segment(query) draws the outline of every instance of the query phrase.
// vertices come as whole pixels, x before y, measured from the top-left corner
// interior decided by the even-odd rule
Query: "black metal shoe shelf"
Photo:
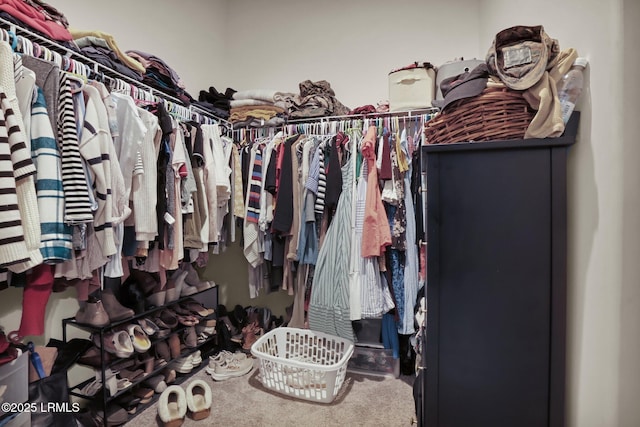
[[[105,385],[106,381],[105,371],[111,367],[123,361],[137,357],[140,353],[135,352],[127,358],[118,358],[113,355],[115,359],[105,364],[104,338],[106,334],[115,329],[134,322],[139,319],[151,316],[155,313],[179,303],[194,300],[209,308],[216,308],[218,301],[218,287],[214,286],[191,295],[170,302],[165,305],[149,309],[141,313],[136,313],[133,317],[123,320],[113,322],[105,327],[99,327],[77,322],[73,317],[63,319],[63,338],[65,345],[68,341],[67,327],[71,326],[99,336],[100,344],[99,348],[101,363],[100,369],[101,373],[101,388],[93,397],[80,392],[84,387],[94,380],[94,376],[69,388],[69,394],[92,402],[94,410],[102,412],[104,425],[108,426],[107,415],[108,404],[126,393],[132,391],[147,379],[170,367],[175,358],[167,360],[167,364],[157,367],[149,374],[142,375],[131,382],[132,384],[110,396]],[[208,356],[216,353],[218,344],[217,334],[213,333],[206,340],[197,343],[195,347],[188,348],[182,351],[179,357],[184,357],[201,350],[202,361],[199,366],[194,367],[188,374],[183,374],[176,371],[176,380],[170,384],[179,385],[199,371],[207,365]],[[154,336],[149,336],[152,350],[157,342],[168,340],[172,335],[181,334],[188,327],[179,324],[167,335],[159,338]],[[137,406],[135,413],[129,415],[129,421],[155,403],[161,394],[155,393],[149,402]],[[217,318],[216,312],[207,318]]]

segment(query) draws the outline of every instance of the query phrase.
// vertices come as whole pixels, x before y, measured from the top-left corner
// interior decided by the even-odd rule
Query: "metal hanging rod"
[[[96,75],[101,75],[113,81],[120,80],[129,84],[137,88],[142,89],[159,98],[173,103],[180,107],[188,109],[190,113],[194,113],[208,118],[216,122],[220,122],[231,127],[231,123],[227,120],[223,119],[204,109],[194,105],[185,106],[183,102],[179,99],[167,94],[161,90],[157,89],[130,77],[120,73],[90,58],[75,50],[71,49],[21,26],[0,17],[0,25],[2,30],[8,31],[9,38],[16,37],[16,43],[19,43],[19,36],[28,38],[32,42],[37,42],[40,46],[58,54],[62,57],[73,58],[83,64]]]
[[[328,116],[286,120],[285,124],[314,123],[319,123],[331,121],[350,120],[354,120],[371,119],[391,117],[403,117],[410,118],[427,114],[434,114],[440,110],[436,108],[424,108],[426,109],[421,109],[401,111],[374,113],[370,113],[347,115]]]

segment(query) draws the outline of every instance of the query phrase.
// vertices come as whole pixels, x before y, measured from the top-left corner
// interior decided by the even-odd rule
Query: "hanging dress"
[[[417,295],[420,288],[424,283],[419,280],[419,263],[418,250],[416,244],[416,235],[415,212],[411,190],[411,184],[412,166],[412,157],[409,152],[406,134],[406,130],[403,130],[400,142],[403,151],[407,160],[409,169],[404,177],[405,194],[404,203],[406,214],[406,244],[404,270],[404,295],[405,309],[402,314],[403,318],[398,331],[401,334],[412,334],[415,332],[414,321],[414,313],[413,308],[417,301]]]
[[[342,179],[342,191],[337,203],[334,216],[328,229],[319,252],[312,286],[308,317],[310,329],[355,341],[354,333],[352,327],[350,317],[349,281],[351,245],[351,238],[353,166],[351,160],[347,160],[341,169]],[[335,167],[336,163],[331,163],[329,167]]]
[[[361,306],[360,314],[362,319],[371,318],[379,318],[385,313],[393,309],[395,305],[388,286],[386,282],[383,283],[379,265],[378,257],[362,257],[360,251],[361,244],[364,230],[364,213],[368,182],[367,178],[368,172],[368,165],[365,160],[362,164],[361,173],[357,188],[356,213],[355,223],[356,229],[356,238],[353,245],[357,247],[357,253],[359,258],[356,267],[359,273],[360,286],[359,287]],[[357,297],[352,294],[352,299]]]

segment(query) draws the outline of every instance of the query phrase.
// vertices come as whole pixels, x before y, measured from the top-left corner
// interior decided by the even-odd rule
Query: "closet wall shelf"
[[[223,123],[231,127],[231,123],[226,120],[216,116],[213,113],[194,105],[186,106],[181,100],[170,95],[159,89],[150,86],[142,82],[120,73],[90,58],[75,50],[66,47],[54,41],[0,17],[0,29],[4,30],[3,39],[16,37],[17,47],[22,47],[20,37],[25,38],[31,42],[35,42],[42,47],[51,51],[54,57],[53,62],[62,61],[63,56],[74,59],[85,66],[87,70],[87,74],[97,77],[105,77],[114,80],[119,80],[146,91],[160,99],[171,102],[180,108],[184,108],[190,112],[189,120],[193,119],[193,114],[204,116],[215,122]],[[55,57],[56,53],[60,58]]]

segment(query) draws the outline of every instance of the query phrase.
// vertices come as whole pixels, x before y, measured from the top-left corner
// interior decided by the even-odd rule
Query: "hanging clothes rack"
[[[394,131],[411,126],[415,128],[412,133],[417,137],[422,135],[422,128],[425,122],[430,120],[439,109],[433,108],[428,109],[412,110],[397,112],[375,113],[348,115],[319,117],[306,119],[300,119],[290,120],[282,126],[288,135],[293,133],[324,135],[330,133],[334,134],[340,131],[344,132],[349,129],[354,128],[365,128],[371,125],[376,125],[380,136],[385,128]]]
[[[361,127],[365,124],[374,123],[381,131],[385,127],[395,130],[400,124],[400,119],[405,127],[408,119],[413,123],[424,123],[432,118],[440,109],[434,108],[422,109],[391,112],[316,117],[301,119],[286,120],[284,124],[246,127],[237,127],[233,129],[237,141],[243,141],[248,135],[251,139],[258,136],[273,136],[280,128],[287,134],[295,133],[321,135],[343,131],[355,127]]]
[[[18,52],[56,63],[60,69],[85,80],[92,79],[103,82],[109,82],[115,91],[129,95],[138,100],[149,102],[162,102],[169,113],[185,121],[193,120],[205,124],[222,124],[229,128],[233,128],[231,123],[195,105],[185,106],[181,100],[114,70],[76,51],[0,17],[0,39],[9,43],[15,52]]]
[[[388,112],[382,112],[347,115],[326,116],[305,118],[303,119],[288,119],[285,124],[309,123],[316,122],[324,122],[358,119],[372,119],[388,117],[400,117],[411,118],[415,116],[426,115],[432,115],[439,111],[439,109],[434,107],[435,108]]]

